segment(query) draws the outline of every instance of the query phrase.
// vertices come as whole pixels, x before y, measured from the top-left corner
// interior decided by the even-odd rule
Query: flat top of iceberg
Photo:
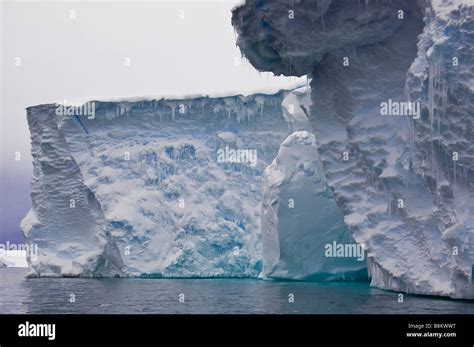
[[[166,94],[142,96],[120,97],[100,96],[75,98],[67,100],[61,100],[53,102],[41,104],[44,105],[55,103],[59,105],[73,105],[84,104],[91,101],[112,102],[136,102],[158,100],[185,100],[201,98],[214,98],[237,97],[239,96],[245,98],[245,97],[261,95],[273,95],[282,92],[288,92],[306,87],[306,81],[302,82],[303,78],[296,80],[289,88],[285,89],[270,86],[256,90],[238,91],[219,91],[202,93],[178,94]],[[41,105],[29,106],[28,108],[36,107]]]

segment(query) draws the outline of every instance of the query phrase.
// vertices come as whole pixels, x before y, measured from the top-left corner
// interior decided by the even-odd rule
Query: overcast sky
[[[96,1],[81,3],[70,1],[15,1],[1,1],[1,60],[0,187],[0,243],[21,241],[19,223],[30,207],[29,184],[31,173],[30,140],[25,114],[25,107],[43,103],[90,98],[117,98],[171,95],[248,93],[290,88],[297,83],[303,83],[302,79],[276,77],[266,73],[261,74],[243,60],[235,43],[235,34],[230,21],[232,7],[239,1]],[[15,162],[15,152],[21,152],[21,160]]]

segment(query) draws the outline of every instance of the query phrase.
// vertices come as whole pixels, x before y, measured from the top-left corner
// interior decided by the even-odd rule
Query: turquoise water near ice
[[[370,288],[368,283],[347,283],[339,282],[327,283],[305,282],[272,282],[250,279],[110,279],[43,278],[25,279],[26,269],[16,268],[0,269],[0,314],[11,313],[60,313],[119,314],[176,314],[321,314],[402,314],[406,313],[427,314],[474,314],[474,301],[462,301],[421,296],[405,295],[403,303],[399,303],[397,293]],[[184,303],[179,302],[180,294],[184,294]],[[294,298],[294,303],[289,302],[290,293]],[[72,293],[75,297],[75,302],[70,302]]]

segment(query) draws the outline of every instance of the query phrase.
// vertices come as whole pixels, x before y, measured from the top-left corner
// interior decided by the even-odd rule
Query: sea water
[[[303,282],[272,282],[253,279],[117,279],[53,278],[25,278],[26,268],[7,268],[0,270],[0,314],[11,313],[50,313],[131,314],[258,314],[398,314],[406,313],[429,314],[474,314],[474,301],[464,301],[412,295],[405,295],[400,303],[398,293],[371,288],[368,283],[333,282],[329,283]]]

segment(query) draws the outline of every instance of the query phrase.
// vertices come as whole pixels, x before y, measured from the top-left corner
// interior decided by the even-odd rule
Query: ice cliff
[[[311,106],[308,119],[317,142],[317,151],[322,160],[324,173],[337,204],[343,213],[352,238],[366,247],[368,268],[372,286],[406,292],[464,298],[472,297],[471,267],[474,262],[474,178],[473,170],[474,144],[473,128],[474,86],[474,3],[466,0],[406,0],[376,1],[330,0],[285,2],[281,1],[249,0],[233,10],[232,22],[238,34],[237,42],[242,52],[258,70],[291,76],[307,75],[311,80]],[[383,115],[381,105],[392,101],[396,104],[411,102],[420,106],[419,112],[406,115]]]
[[[293,111],[292,100],[299,100],[302,105],[309,99],[305,91],[214,98],[202,97],[169,100],[165,99],[130,102],[91,102],[81,105],[46,104],[27,108],[27,117],[30,129],[34,170],[31,191],[33,207],[21,223],[26,242],[38,245],[38,259],[29,259],[30,276],[133,276],[176,277],[257,277],[262,269],[262,246],[260,238],[260,211],[263,171],[274,159],[283,140],[294,130],[307,127],[307,119],[299,104]],[[285,100],[290,110],[282,106]]]

